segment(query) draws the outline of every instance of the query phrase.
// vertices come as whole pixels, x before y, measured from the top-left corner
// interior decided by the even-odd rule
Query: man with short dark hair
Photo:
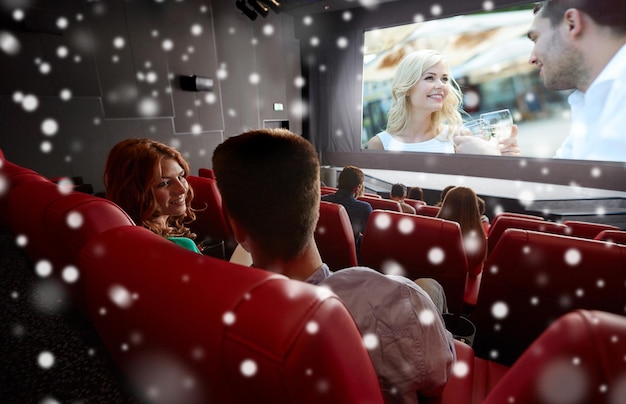
[[[407,213],[414,214],[416,213],[416,209],[404,201],[406,197],[407,193],[407,187],[403,184],[397,183],[393,184],[390,192],[390,199],[399,202],[401,208],[403,213]]]
[[[362,196],[364,192],[364,173],[358,167],[352,166],[345,166],[338,177],[338,189],[336,193],[322,196],[322,200],[343,205],[347,212],[351,222],[357,245],[358,246],[366,227],[372,208],[370,204],[366,202],[357,200],[358,196]]]
[[[546,87],[555,90],[575,90],[568,98],[572,112],[572,123],[570,134],[554,155],[558,158],[615,161],[626,162],[626,62],[626,13],[624,0],[550,0],[537,3],[534,9],[535,17],[527,36],[535,43],[528,62],[537,66]]]
[[[215,149],[212,166],[236,240],[251,254],[254,266],[298,280],[327,287],[334,291],[348,307],[362,334],[377,373],[386,402],[418,403],[423,398],[439,397],[450,375],[455,352],[450,333],[446,331],[442,317],[426,292],[409,279],[397,276],[384,275],[369,268],[359,267],[344,269],[332,274],[322,260],[315,243],[314,232],[319,214],[320,194],[319,163],[315,149],[307,140],[284,129],[263,129],[231,137]]]

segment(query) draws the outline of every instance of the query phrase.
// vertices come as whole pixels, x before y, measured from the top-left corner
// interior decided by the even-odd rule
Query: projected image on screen
[[[362,145],[364,149],[372,137],[388,129],[389,111],[392,104],[392,83],[401,60],[412,52],[429,49],[439,52],[446,60],[450,74],[457,82],[462,92],[462,119],[475,135],[496,144],[499,133],[507,130],[505,126],[488,126],[486,113],[508,109],[513,122],[518,128],[517,141],[521,157],[551,158],[567,136],[571,123],[569,106],[567,102],[568,91],[552,91],[545,88],[535,66],[528,63],[533,44],[526,36],[533,20],[532,4],[514,8],[454,17],[366,31],[364,39],[363,97]],[[451,152],[428,149],[423,151]]]

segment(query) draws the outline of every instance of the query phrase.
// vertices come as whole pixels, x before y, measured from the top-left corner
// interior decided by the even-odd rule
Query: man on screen
[[[626,162],[626,13],[624,0],[550,0],[537,3],[533,10],[535,17],[527,36],[535,43],[528,63],[536,65],[546,87],[553,90],[575,90],[569,97],[572,115],[572,124],[569,135],[556,153],[556,158]]]

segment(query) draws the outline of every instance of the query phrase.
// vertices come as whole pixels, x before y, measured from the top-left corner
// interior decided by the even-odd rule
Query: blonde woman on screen
[[[392,85],[392,103],[388,116],[388,121],[386,130],[375,135],[367,144],[368,150],[384,150],[447,153],[503,154],[520,153],[515,141],[505,149],[498,150],[494,147],[490,150],[486,141],[484,147],[464,150],[456,147],[454,137],[460,135],[468,135],[469,131],[463,127],[463,120],[461,114],[462,92],[450,72],[448,64],[441,54],[433,50],[420,50],[406,55],[399,64]],[[514,131],[516,136],[517,127]]]

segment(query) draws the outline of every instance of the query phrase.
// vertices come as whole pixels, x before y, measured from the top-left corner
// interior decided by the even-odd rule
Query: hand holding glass
[[[498,142],[511,136],[513,121],[511,113],[507,108],[502,110],[496,111],[481,114],[480,117],[481,125],[480,125],[486,139],[487,140],[494,139]]]
[[[513,122],[510,110],[506,109],[481,114],[479,119],[475,119],[464,123],[464,127],[471,132],[472,136],[477,137],[486,141],[494,140],[496,143],[510,136],[511,134]]]
[[[469,130],[472,136],[477,137],[484,140],[489,140],[488,136],[483,132],[482,125],[482,120],[480,119],[473,119],[475,120],[468,121],[464,123],[464,127]]]

